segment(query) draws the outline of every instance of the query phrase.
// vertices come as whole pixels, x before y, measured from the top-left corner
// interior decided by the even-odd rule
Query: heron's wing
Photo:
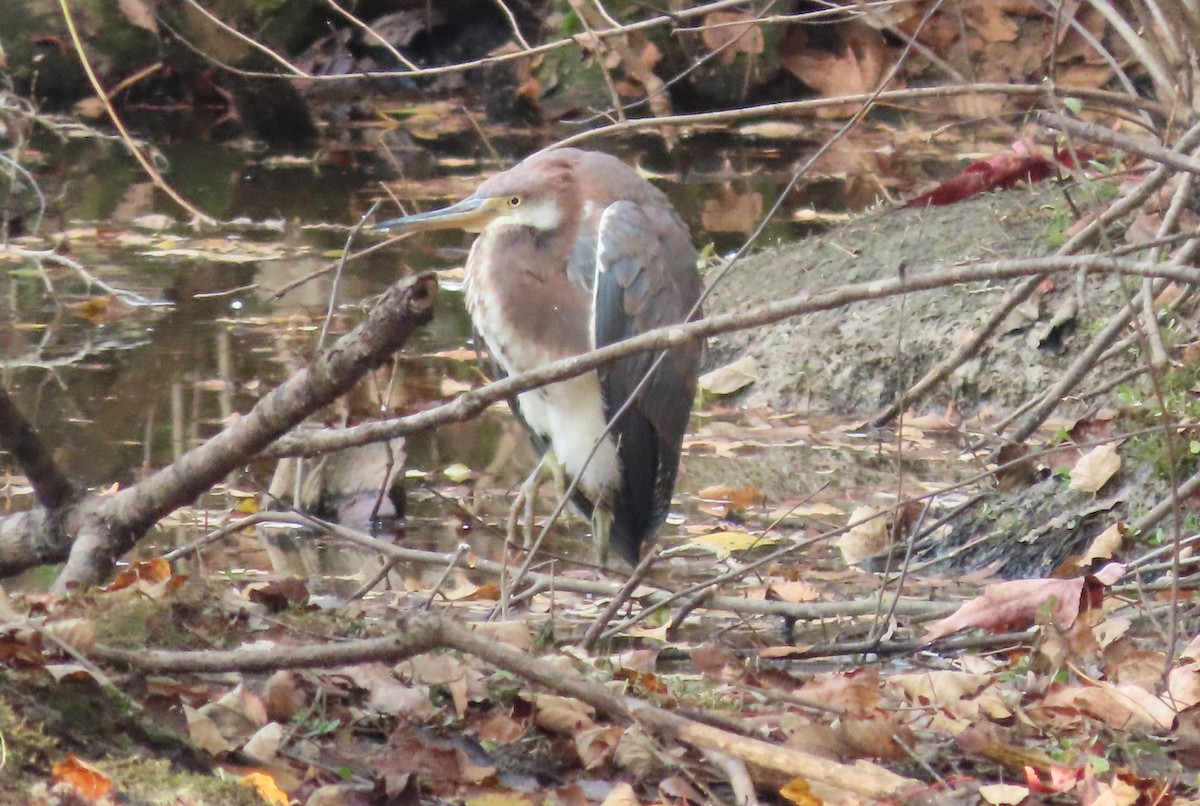
[[[669,208],[622,201],[610,205],[602,214],[597,238],[592,329],[596,347],[606,346],[658,327],[684,322],[700,295],[701,282],[695,266],[697,256],[684,225]],[[616,507],[613,545],[634,563],[641,543],[651,538],[666,517],[678,467],[678,458],[693,402],[700,347],[694,343],[669,350],[656,371],[613,426],[622,468],[622,487]],[[658,353],[646,353],[623,360],[599,371],[607,419],[612,420],[652,366]],[[618,529],[623,522],[627,527],[625,535]]]

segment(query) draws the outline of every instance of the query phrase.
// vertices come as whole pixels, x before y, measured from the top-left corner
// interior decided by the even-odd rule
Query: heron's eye
[[[512,196],[508,201],[508,207],[513,208],[518,207],[521,203],[521,197],[517,196]]]

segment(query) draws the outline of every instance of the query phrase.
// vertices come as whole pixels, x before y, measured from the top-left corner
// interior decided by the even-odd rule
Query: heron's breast
[[[525,244],[510,245],[485,233],[474,244],[467,264],[466,303],[474,325],[489,349],[509,373],[528,371],[549,362],[586,352],[591,346],[590,294],[567,279],[565,262],[559,266]]]

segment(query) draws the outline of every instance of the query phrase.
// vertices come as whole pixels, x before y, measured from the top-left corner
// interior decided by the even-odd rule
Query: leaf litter
[[[874,761],[907,773],[914,752],[936,766],[940,743],[957,743],[961,752],[943,774],[974,781],[982,803],[1014,802],[1024,792],[1069,792],[1081,798],[1150,792],[1165,783],[1187,793],[1185,770],[1200,742],[1200,721],[1190,717],[1200,702],[1200,636],[1192,634],[1179,662],[1152,651],[1158,639],[1136,603],[1113,591],[1125,569],[1112,561],[1094,575],[979,583],[916,572],[890,578],[889,591],[937,605],[927,616],[897,614],[885,623],[871,614],[836,608],[874,597],[880,576],[867,568],[886,545],[849,557],[843,541],[868,527],[884,544],[914,528],[914,519],[876,501],[869,482],[847,479],[789,505],[766,488],[748,482],[727,465],[725,478],[685,497],[684,523],[703,530],[677,548],[704,543],[719,550],[700,560],[684,554],[663,558],[663,572],[682,585],[808,540],[810,547],[721,585],[721,593],[741,601],[831,607],[828,616],[798,621],[733,613],[702,603],[677,630],[654,618],[622,628],[618,642],[595,654],[572,647],[599,611],[594,597],[564,589],[537,592],[511,620],[481,623],[496,607],[499,589],[468,566],[433,588],[439,575],[421,575],[329,609],[306,585],[274,573],[193,575],[157,556],[128,566],[109,586],[62,602],[20,593],[10,596],[12,617],[0,637],[5,685],[63,686],[68,646],[86,656],[93,646],[224,648],[294,646],[389,634],[399,613],[428,600],[539,662],[586,675],[664,708],[694,712],[800,750]],[[581,802],[646,802],[648,781],[662,792],[725,786],[683,746],[648,748],[638,731],[574,697],[530,683],[467,654],[429,653],[397,664],[361,663],[319,670],[157,676],[149,689],[130,688],[136,679],[109,668],[103,674],[153,713],[169,713],[192,748],[271,803],[283,795],[302,802],[324,787],[347,793],[372,787],[472,802],[548,802],[555,797]],[[801,448],[895,457],[844,424],[786,415],[709,410],[689,451],[715,455],[714,442],[751,457]],[[79,793],[128,784],[96,754],[63,769],[62,780]],[[887,439],[940,463],[975,463],[935,431],[906,430]],[[808,802],[803,777],[776,785],[784,801]],[[840,655],[837,645],[858,645],[882,627],[887,635],[875,648]],[[889,645],[907,641],[934,651],[902,653],[903,662],[887,662]],[[646,607],[659,583],[635,590],[635,607]],[[1089,555],[1114,554],[1120,547],[1109,535]],[[75,685],[104,686],[94,675],[74,673]],[[352,588],[371,574],[365,566],[344,580]],[[975,650],[937,649],[956,636]],[[1013,635],[999,646],[985,639]]]

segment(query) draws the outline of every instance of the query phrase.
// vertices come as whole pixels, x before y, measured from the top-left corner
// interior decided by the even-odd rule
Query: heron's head
[[[461,229],[471,232],[480,232],[494,225],[509,224],[528,227],[543,232],[552,232],[567,220],[574,193],[574,181],[569,160],[558,158],[551,152],[527,160],[483,182],[474,194],[460,202],[441,209],[384,221],[376,226],[377,230],[401,233],[445,229]]]

